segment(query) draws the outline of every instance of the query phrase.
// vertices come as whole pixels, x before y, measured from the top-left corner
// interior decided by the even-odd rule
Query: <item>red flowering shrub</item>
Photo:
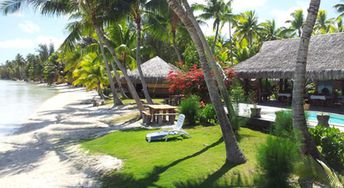
[[[195,94],[199,96],[203,99],[208,99],[208,92],[204,78],[204,76],[203,71],[199,68],[197,68],[197,65],[194,65],[189,71],[185,72],[174,72],[172,71],[168,74],[167,79],[169,83],[169,92],[174,93],[181,93],[187,95]],[[227,86],[229,86],[232,80],[232,79],[235,75],[235,73],[233,69],[225,69],[225,73],[227,77],[226,81],[225,81]]]

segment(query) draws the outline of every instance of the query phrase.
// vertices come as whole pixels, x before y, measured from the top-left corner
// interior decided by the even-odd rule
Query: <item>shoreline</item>
[[[12,135],[19,129],[27,122],[31,119],[31,117],[35,115],[39,110],[42,105],[44,105],[44,103],[53,97],[59,94],[59,90],[61,87],[65,87],[67,86],[66,84],[54,85],[50,86],[46,84],[48,83],[41,83],[31,82],[23,80],[0,80],[0,81],[13,82],[27,84],[31,85],[45,89],[53,90],[53,94],[45,99],[43,101],[36,105],[32,112],[28,113],[27,116],[22,119],[21,119],[13,125],[13,128],[6,132],[2,133],[0,133],[0,139],[4,137]]]
[[[134,126],[140,126],[140,123],[125,125],[107,125],[104,120],[110,119],[133,110],[122,107],[114,109],[109,106],[104,106],[94,107],[90,101],[97,93],[93,91],[87,93],[84,88],[73,88],[66,86],[58,86],[58,93],[44,102],[13,134],[6,136],[0,138],[0,185],[7,187],[100,187],[99,175],[122,167],[122,161],[109,156],[86,155],[85,151],[81,150],[78,145],[83,140],[98,137],[113,131]]]

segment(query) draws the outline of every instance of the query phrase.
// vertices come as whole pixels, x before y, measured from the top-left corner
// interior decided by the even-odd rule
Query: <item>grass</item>
[[[140,119],[140,112],[138,111],[133,111],[135,112],[131,112],[123,114],[114,118],[109,121],[106,121],[105,123],[113,125],[118,125],[123,124],[128,122],[137,121]]]
[[[157,142],[147,143],[145,140],[145,135],[150,132],[154,132],[154,130],[131,130],[115,132],[94,140],[83,142],[82,147],[94,153],[108,154],[124,160],[124,167],[120,171],[109,174],[103,178],[104,187],[229,187],[244,187],[253,185],[253,178],[257,170],[256,161],[257,146],[265,142],[267,135],[262,133],[245,128],[241,128],[240,132],[240,146],[248,160],[245,164],[235,166],[225,163],[225,151],[224,144],[221,138],[221,131],[219,126],[212,126],[206,127],[198,126],[193,128],[185,128],[193,138],[182,140],[177,139],[166,142]]]

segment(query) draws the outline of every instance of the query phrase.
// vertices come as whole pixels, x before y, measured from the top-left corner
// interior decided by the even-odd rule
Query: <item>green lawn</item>
[[[82,147],[94,153],[108,154],[124,160],[124,168],[118,172],[111,173],[103,179],[104,187],[226,187],[230,186],[239,187],[251,186],[253,183],[253,177],[257,171],[255,157],[257,150],[257,146],[265,142],[267,135],[243,127],[240,131],[241,138],[240,145],[246,156],[248,158],[248,162],[242,165],[236,166],[225,164],[225,155],[224,144],[221,138],[220,126],[212,126],[208,127],[196,126],[198,127],[185,129],[191,134],[192,138],[183,140],[178,139],[165,142],[157,142],[147,143],[144,135],[155,130],[132,130],[115,132],[94,140],[83,142]]]

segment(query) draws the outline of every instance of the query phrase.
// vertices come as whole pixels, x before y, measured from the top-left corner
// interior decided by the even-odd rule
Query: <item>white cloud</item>
[[[310,2],[304,1],[299,0],[295,3],[296,5],[286,10],[276,9],[271,10],[271,16],[275,19],[278,26],[284,26],[287,24],[285,23],[288,19],[289,21],[291,18],[290,14],[296,10],[297,9],[303,9],[305,19],[307,15],[307,13],[308,3]]]
[[[28,39],[15,39],[11,40],[6,40],[0,41],[0,48],[4,48],[9,49],[9,48],[16,49],[24,49],[33,48],[35,44],[34,43],[32,40]]]
[[[19,28],[25,32],[28,33],[36,33],[40,31],[40,27],[36,24],[30,21],[25,21],[23,22],[18,24]]]
[[[232,7],[235,12],[240,12],[245,10],[249,10],[256,9],[260,7],[263,7],[267,2],[267,0],[234,0],[232,4]]]
[[[52,43],[53,45],[54,43],[55,48],[57,48],[62,44],[63,40],[64,39],[54,37],[46,36],[38,36],[38,37],[31,39],[33,38],[19,38],[8,40],[6,40],[0,41],[0,50],[1,48],[10,49],[19,49],[17,50],[26,49],[34,49],[40,44],[46,44],[48,45]]]

